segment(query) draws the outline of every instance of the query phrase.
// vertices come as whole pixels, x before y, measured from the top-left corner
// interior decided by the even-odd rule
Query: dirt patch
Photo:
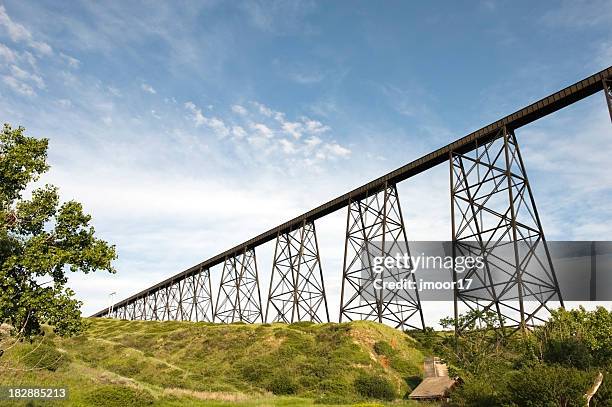
[[[380,364],[386,369],[388,369],[390,366],[390,362],[388,358],[389,357],[384,356],[380,356]]]

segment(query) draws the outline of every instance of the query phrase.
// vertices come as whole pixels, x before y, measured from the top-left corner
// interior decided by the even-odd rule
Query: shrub
[[[387,341],[379,341],[374,344],[374,351],[379,355],[390,357],[395,356],[396,352]]]
[[[262,381],[265,377],[269,369],[269,366],[267,366],[263,363],[259,362],[252,363],[248,362],[239,368],[240,374],[245,379],[250,382],[257,383]]]
[[[574,337],[572,337],[565,339],[550,339],[545,345],[543,357],[544,361],[551,363],[561,364],[570,367],[574,367],[580,369],[586,369],[590,367],[593,362],[593,358],[585,343]]]
[[[523,369],[513,373],[508,385],[511,400],[519,406],[540,407],[547,407],[553,405],[572,407],[583,407],[585,402],[583,395],[592,383],[594,375],[577,369],[560,366],[546,366],[542,365],[534,368]]]
[[[488,407],[500,407],[506,405],[507,397],[505,384],[500,380],[492,380],[488,377],[470,377],[467,381],[451,394],[453,406]]]
[[[396,398],[396,391],[393,385],[384,377],[371,375],[362,375],[355,380],[354,384],[356,392],[363,397],[386,400],[392,400]]]
[[[154,403],[153,397],[147,392],[129,387],[117,385],[107,385],[95,389],[86,394],[85,399],[92,405],[103,405],[106,407],[137,407],[151,405]]]
[[[266,387],[266,389],[276,395],[289,395],[297,393],[297,386],[293,380],[287,375],[278,375],[273,377]]]

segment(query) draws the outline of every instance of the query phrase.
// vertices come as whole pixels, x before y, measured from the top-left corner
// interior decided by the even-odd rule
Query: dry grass
[[[167,388],[163,390],[163,396],[188,397],[200,400],[210,400],[230,402],[235,402],[250,400],[253,397],[242,393],[216,392],[197,391],[180,388]]]

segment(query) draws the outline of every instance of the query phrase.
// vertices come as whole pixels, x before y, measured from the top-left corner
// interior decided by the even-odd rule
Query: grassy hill
[[[15,385],[64,386],[69,387],[70,403],[60,402],[56,404],[78,406],[103,405],[124,407],[146,405],[164,406],[237,405],[267,405],[350,404],[373,400],[390,403],[393,398],[401,400],[420,379],[423,356],[416,348],[414,340],[402,332],[371,322],[356,322],[341,324],[322,324],[300,323],[292,324],[226,325],[180,322],[126,321],[102,319],[90,319],[85,334],[65,340],[48,333],[42,343],[21,344],[9,350],[0,360],[0,386]],[[411,405],[406,401],[394,401],[394,405]]]

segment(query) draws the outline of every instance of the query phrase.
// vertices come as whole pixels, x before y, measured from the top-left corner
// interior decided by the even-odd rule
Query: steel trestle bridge
[[[608,67],[391,172],[144,290],[97,313],[92,316],[138,320],[179,320],[229,323],[284,322],[308,321],[328,322],[330,318],[315,226],[315,221],[347,206],[347,215],[340,309],[340,321],[367,319],[389,324],[398,328],[424,328],[423,310],[418,291],[386,292],[372,290],[375,277],[370,247],[373,243],[382,244],[377,250],[387,255],[401,251],[409,253],[408,242],[396,184],[445,162],[449,163],[452,241],[452,256],[476,255],[484,257],[484,267],[469,269],[465,275],[479,282],[475,288],[454,287],[454,313],[456,321],[460,309],[475,309],[494,312],[501,326],[523,329],[542,321],[550,310],[548,304],[552,301],[564,304],[515,133],[517,129],[603,90],[612,121],[612,67]],[[276,241],[266,307],[263,307],[256,255],[257,247],[272,240]],[[398,281],[415,276],[407,269],[384,269],[385,277]],[[210,276],[211,267],[223,265],[219,288],[214,296]],[[514,252],[511,260],[500,258],[500,249]],[[536,276],[527,268],[534,265],[541,270]],[[455,330],[459,333],[466,327],[457,325]],[[453,281],[457,282],[458,275],[453,269]],[[373,291],[375,295],[363,295]]]

